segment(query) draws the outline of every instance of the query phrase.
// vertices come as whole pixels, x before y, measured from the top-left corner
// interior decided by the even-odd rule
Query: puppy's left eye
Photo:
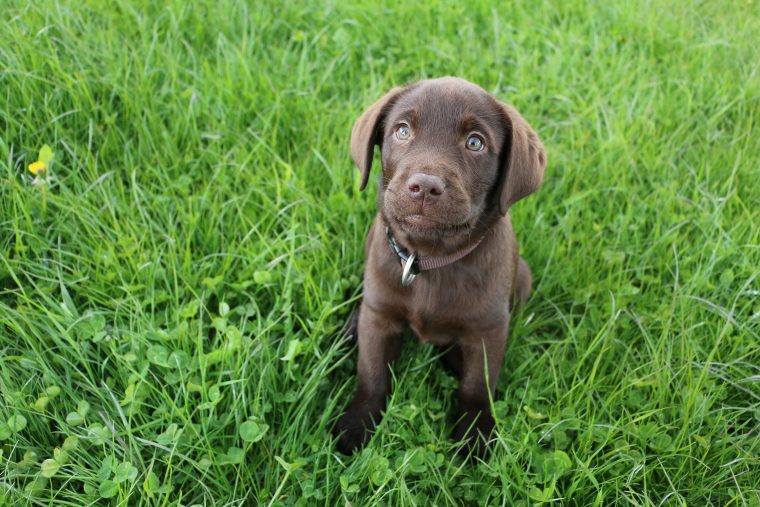
[[[484,142],[482,138],[476,135],[471,135],[466,142],[466,146],[468,150],[475,151],[482,151],[484,148]]]

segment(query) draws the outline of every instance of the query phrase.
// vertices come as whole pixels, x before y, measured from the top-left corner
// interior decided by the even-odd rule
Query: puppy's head
[[[537,190],[542,180],[546,163],[546,155],[542,144],[534,131],[514,108],[500,102],[476,85],[460,79],[449,77],[425,81],[393,89],[362,114],[352,128],[351,154],[361,173],[361,190],[367,185],[375,145],[381,145],[382,163],[382,181],[378,197],[381,211],[387,223],[407,246],[442,252],[454,250],[486,229],[516,201]]]

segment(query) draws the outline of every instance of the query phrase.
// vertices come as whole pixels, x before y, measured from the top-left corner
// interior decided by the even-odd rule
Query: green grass
[[[760,505],[760,45],[760,7],[756,1],[527,2],[496,7],[482,1],[421,4],[393,1],[371,6],[323,2],[4,1],[0,37],[0,505],[392,505],[529,505],[545,499],[564,505]],[[524,256],[533,268],[536,291],[515,317],[495,403],[499,437],[486,461],[461,462],[451,440],[455,381],[442,370],[434,350],[410,339],[394,369],[396,388],[378,433],[366,449],[352,458],[336,454],[329,430],[353,390],[356,349],[341,343],[340,329],[359,295],[363,238],[375,208],[374,189],[362,195],[348,149],[350,126],[359,112],[394,84],[449,74],[467,78],[515,105],[539,132],[549,152],[549,166],[542,190],[511,211]],[[56,151],[48,182],[33,186],[27,168],[45,143]]]

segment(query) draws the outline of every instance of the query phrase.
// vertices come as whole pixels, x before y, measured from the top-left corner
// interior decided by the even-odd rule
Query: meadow
[[[599,2],[540,0],[533,2],[364,2],[3,0],[0,33],[0,505],[356,505],[683,505],[760,506],[760,43],[760,4],[756,1],[643,0]],[[392,86],[443,74],[464,77],[516,106],[545,141],[549,162],[543,188],[510,211],[524,256],[533,269],[536,292],[512,320],[510,342],[493,405],[499,431],[486,459],[462,460],[452,439],[455,381],[440,365],[437,351],[409,337],[394,368],[395,388],[379,431],[366,448],[352,457],[336,453],[330,430],[354,389],[356,349],[340,333],[361,292],[363,239],[375,209],[376,163],[370,190],[361,194],[348,147],[353,119]],[[41,155],[48,165],[36,177],[28,169]]]

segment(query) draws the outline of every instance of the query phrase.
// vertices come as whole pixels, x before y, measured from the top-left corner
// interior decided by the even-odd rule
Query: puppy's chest
[[[505,318],[508,311],[506,302],[500,290],[494,290],[494,283],[485,282],[481,277],[468,278],[460,276],[448,281],[444,276],[433,280],[425,280],[414,288],[407,302],[407,319],[412,330],[420,340],[436,345],[446,345],[452,342],[455,338],[470,334],[478,330],[481,326],[494,317]]]
[[[439,346],[443,346],[451,344],[456,338],[461,336],[467,332],[466,326],[461,322],[452,323],[451,321],[444,322],[439,320],[435,316],[418,314],[412,316],[409,320],[410,327],[414,334],[423,342]]]

